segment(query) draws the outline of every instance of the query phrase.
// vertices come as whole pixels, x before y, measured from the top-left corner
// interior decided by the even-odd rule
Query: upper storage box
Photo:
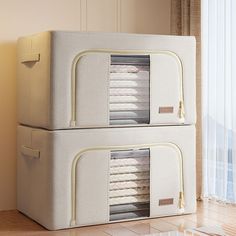
[[[18,42],[18,122],[21,124],[49,129],[66,129],[75,128],[146,125],[187,124],[194,124],[196,119],[195,104],[195,37],[177,36],[144,35],[113,33],[55,32],[45,32],[36,35],[20,38]]]

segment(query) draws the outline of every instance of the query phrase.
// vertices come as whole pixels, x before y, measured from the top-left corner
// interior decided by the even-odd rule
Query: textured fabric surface
[[[50,229],[58,229],[71,227],[70,222],[72,218],[71,212],[71,204],[72,190],[71,179],[72,175],[71,170],[73,161],[76,155],[82,150],[90,147],[95,149],[86,152],[81,156],[77,164],[76,173],[76,186],[75,190],[76,196],[76,226],[92,224],[105,223],[109,222],[109,187],[110,183],[115,189],[115,181],[126,180],[135,180],[130,188],[141,185],[146,186],[147,184],[146,180],[150,179],[150,197],[153,203],[151,207],[152,216],[160,216],[160,214],[154,214],[155,210],[158,206],[159,197],[152,191],[163,188],[163,193],[173,189],[169,184],[165,185],[158,183],[158,188],[156,188],[160,170],[152,169],[151,179],[149,173],[145,175],[139,175],[139,179],[146,181],[141,182],[137,182],[138,173],[120,175],[116,174],[109,177],[109,160],[111,156],[108,151],[97,151],[95,147],[104,146],[135,145],[167,142],[174,143],[179,146],[183,154],[184,188],[184,194],[185,206],[184,213],[190,213],[194,212],[196,208],[195,187],[195,126],[141,127],[113,129],[90,129],[68,130],[48,131],[41,129],[19,126],[18,128],[17,189],[18,187],[17,204],[18,210]],[[150,148],[151,165],[157,163],[160,169],[162,165],[166,166],[171,159],[171,163],[168,167],[168,181],[179,181],[175,174],[178,169],[176,153],[173,149],[160,148],[155,150],[158,152],[153,153],[154,148]],[[35,149],[40,150],[40,159],[30,157],[21,154],[21,145]],[[181,213],[169,208],[165,215],[172,215]],[[126,202],[131,199],[123,198],[119,202]],[[127,187],[118,183],[120,188]],[[130,155],[130,152],[125,152],[125,155]],[[135,201],[137,200],[134,196],[131,200]],[[176,207],[179,202],[174,202]],[[173,196],[173,192],[167,195]],[[147,153],[144,151],[141,156]],[[163,158],[158,158],[161,154]]]
[[[125,104],[121,107],[115,103],[111,103],[111,111],[128,110],[141,110],[150,108],[150,125],[167,124],[192,124],[196,123],[195,98],[195,41],[193,37],[164,36],[158,35],[146,35],[90,32],[64,32],[54,31],[21,38],[18,44],[18,61],[19,69],[18,78],[19,86],[17,86],[19,97],[19,113],[18,122],[30,126],[45,128],[50,130],[59,129],[102,127],[109,127],[109,95],[113,96],[136,96],[137,102],[132,106]],[[81,57],[75,65],[72,73],[72,63],[77,56],[88,49],[100,50],[104,48],[108,50],[125,50],[129,51],[136,50],[161,52],[150,56],[150,64],[152,72],[150,74],[150,104],[147,100],[149,93],[144,92],[144,88],[148,88],[147,77],[147,66],[117,65],[110,65],[112,52],[90,53]],[[41,55],[40,60],[31,66],[24,65],[21,61],[25,54],[31,53],[27,48],[30,41],[34,46],[34,52]],[[126,74],[130,71],[138,72],[137,80],[117,81],[113,78],[110,85],[109,77],[112,71]],[[183,68],[183,90],[185,110],[185,120],[180,119],[178,112],[180,100],[180,91],[182,70]],[[159,106],[173,106],[173,114],[159,114]],[[131,118],[132,124],[147,123],[147,118],[140,121]],[[143,95],[147,96],[142,104],[138,104],[143,99]],[[143,81],[138,80],[143,76]],[[173,96],[165,96],[169,93]],[[115,119],[114,125],[118,124]],[[124,120],[124,125],[128,125]]]
[[[197,111],[196,136],[197,154],[196,158],[197,176],[197,192],[198,198],[201,198],[202,190],[202,117],[201,113],[202,109],[202,94],[201,61],[201,0],[171,0],[171,33],[174,35],[191,35],[196,37],[196,95]]]

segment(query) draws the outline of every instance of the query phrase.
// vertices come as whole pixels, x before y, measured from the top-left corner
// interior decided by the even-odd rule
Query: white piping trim
[[[157,147],[159,146],[166,147],[170,147],[174,149],[177,153],[179,158],[180,164],[180,186],[181,190],[179,194],[179,208],[183,210],[184,204],[184,195],[183,166],[183,156],[182,152],[180,148],[177,144],[169,142],[165,142],[161,143],[155,143],[147,144],[131,145],[111,146],[100,146],[82,149],[81,151],[77,153],[73,160],[72,164],[71,175],[71,218],[70,225],[75,227],[76,223],[76,170],[78,162],[81,158],[82,156],[85,152],[103,150],[117,150],[117,151],[126,149],[145,148]]]
[[[181,60],[177,54],[171,51],[167,50],[161,50],[157,51],[153,50],[149,51],[141,50],[122,50],[100,49],[92,49],[90,50],[86,50],[81,52],[77,54],[73,60],[72,64],[71,75],[71,116],[70,127],[75,127],[76,125],[76,71],[77,65],[79,61],[83,56],[91,54],[108,53],[118,55],[124,55],[128,54],[133,55],[145,55],[160,54],[172,56],[176,61],[179,67],[180,89],[179,113],[179,119],[184,119],[185,112],[184,109],[184,99],[183,78],[183,65]]]

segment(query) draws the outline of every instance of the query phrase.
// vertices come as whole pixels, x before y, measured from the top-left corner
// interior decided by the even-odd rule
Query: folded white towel
[[[145,172],[141,173],[136,173],[122,174],[118,174],[110,175],[110,182],[128,181],[135,180],[148,180],[149,178],[149,174],[148,172]]]
[[[113,80],[149,80],[149,71],[140,71],[136,73],[124,73],[126,72],[122,73],[116,72],[110,73],[110,79]]]
[[[111,205],[124,204],[131,203],[135,203],[148,202],[150,197],[148,196],[150,195],[140,195],[136,196],[130,196],[124,197],[110,198],[109,200],[109,204]]]
[[[118,190],[110,190],[109,195],[109,197],[121,197],[130,196],[145,195],[149,194],[149,187],[141,187],[139,188],[134,188]]]
[[[148,80],[143,80],[145,81],[139,80],[141,81],[135,80],[122,80],[124,81],[120,80],[114,80],[112,81],[111,79],[110,84],[110,88],[128,88],[132,87],[136,88],[138,87],[143,88],[147,88],[149,87],[149,83]]]
[[[115,111],[132,110],[149,110],[149,103],[122,103],[124,104],[116,103],[118,104],[114,103],[112,105],[111,103],[109,107],[110,111]]]
[[[110,88],[110,95],[112,96],[116,96],[133,95],[149,95],[149,91],[148,89],[136,88]]]
[[[110,187],[109,185],[110,190],[124,189],[129,188],[145,187],[149,187],[150,183],[149,180],[139,180],[135,181],[130,181],[120,182],[116,182],[110,183]]]
[[[110,162],[110,167],[127,166],[125,167],[130,166],[145,165],[149,165],[149,158],[145,157],[138,157],[136,158],[129,158],[115,159],[111,159]]]
[[[110,101],[110,103],[125,103],[140,102],[149,102],[149,96],[133,96],[129,95],[131,96],[111,96],[109,97]]]
[[[121,166],[111,167],[110,170],[110,174],[114,174],[129,173],[135,173],[140,172],[149,171],[149,165],[145,164],[147,165],[141,165],[125,166]]]
[[[125,65],[111,65],[110,68],[110,72],[113,73],[136,73],[140,71],[149,71],[149,66],[141,66]]]

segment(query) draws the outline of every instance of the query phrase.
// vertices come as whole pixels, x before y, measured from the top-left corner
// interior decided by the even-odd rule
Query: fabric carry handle
[[[37,159],[41,158],[40,157],[40,151],[38,149],[34,149],[27,147],[23,145],[21,147],[21,152],[24,156],[31,157]]]
[[[21,56],[21,61],[20,59],[21,63],[25,64],[23,63],[26,63],[39,62],[40,60],[40,53],[37,53],[33,54],[26,54]]]

